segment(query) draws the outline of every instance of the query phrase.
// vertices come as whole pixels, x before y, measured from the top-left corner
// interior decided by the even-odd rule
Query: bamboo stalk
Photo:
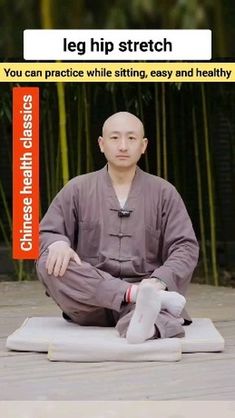
[[[183,95],[181,95],[180,100],[179,112],[180,114],[180,138],[179,155],[183,156],[187,155],[188,141],[185,123],[185,117],[186,119],[185,111],[185,107],[184,105],[185,103],[183,99]],[[184,195],[186,195],[187,191],[187,168],[186,164],[181,164],[180,169],[180,192]]]
[[[61,146],[59,142],[58,144],[56,153],[55,168],[55,179],[54,190],[57,191],[61,188],[62,185],[61,180]]]
[[[127,111],[129,111],[128,98],[126,92],[126,86],[123,82],[121,85],[121,89],[123,96],[124,105],[124,109]]]
[[[137,83],[138,101],[139,113],[140,119],[141,119],[144,126],[145,126],[144,119],[144,114],[142,101],[141,88],[141,84],[139,83]],[[149,165],[147,149],[144,155],[145,161],[145,169],[148,173],[149,171]]]
[[[7,202],[5,193],[3,187],[1,179],[0,182],[0,194],[2,198],[3,204],[4,209],[6,214],[7,219],[10,230],[12,231],[12,222],[9,208]]]
[[[24,273],[23,264],[23,260],[18,260],[19,269],[18,272],[18,277],[19,281],[22,281],[23,279],[23,271]]]
[[[69,175],[68,154],[67,140],[66,129],[66,116],[65,101],[65,97],[64,84],[58,82],[57,85],[58,104],[59,108],[59,122],[60,140],[61,158],[62,170],[62,174],[63,184],[66,184],[69,179]]]
[[[163,148],[163,176],[167,181],[168,176],[167,157],[167,147],[166,128],[166,96],[165,85],[166,84],[162,83],[162,128]]]
[[[207,176],[208,194],[209,202],[209,217],[210,227],[211,249],[212,273],[215,287],[219,285],[218,279],[217,256],[216,251],[216,234],[215,213],[215,209],[214,205],[215,203],[213,186],[212,177],[212,169],[210,149],[209,144],[208,123],[207,113],[205,92],[205,88],[204,84],[201,84],[202,105],[203,117],[204,130],[205,144],[206,166]]]
[[[56,82],[58,100],[59,118],[60,144],[61,154],[62,170],[62,174],[63,184],[65,184],[69,179],[68,153],[67,141],[66,126],[66,118],[65,95],[64,83]],[[51,0],[41,0],[41,12],[42,26],[44,29],[48,29],[53,28],[52,12],[52,4]]]
[[[157,175],[160,176],[161,176],[162,169],[161,164],[161,140],[160,117],[160,107],[159,102],[160,104],[159,95],[159,87],[158,83],[154,83],[154,97],[155,105],[156,125],[156,151],[157,171]]]
[[[77,175],[80,175],[82,172],[82,126],[83,115],[82,98],[82,88],[81,84],[78,83],[77,85],[78,103],[78,122],[77,141],[77,148],[78,146],[77,153]]]
[[[2,199],[3,205],[6,215],[9,228],[12,237],[12,221],[9,208],[7,202],[4,190],[2,184],[1,179],[0,181],[0,195]],[[11,243],[8,237],[8,235],[2,221],[0,220],[0,227],[2,231],[4,239],[5,242],[10,252],[11,247]],[[19,266],[19,260],[14,260],[13,258],[13,265],[18,279],[20,279],[20,274],[18,266]]]
[[[11,249],[11,245],[10,241],[8,237],[8,232],[7,234],[6,228],[5,228],[1,218],[0,219],[0,229],[1,229],[4,241],[9,249],[9,250]]]
[[[75,89],[73,83],[67,83],[66,86],[66,93],[67,98],[66,105],[66,124],[68,128],[67,131],[67,148],[68,152],[69,168],[70,176],[73,177],[76,175],[75,166],[75,158],[76,152],[74,136],[74,132],[76,127],[77,121],[77,119],[75,123],[74,118],[74,108],[73,110],[74,100]]]
[[[173,169],[174,175],[174,184],[178,191],[180,188],[180,181],[179,168],[182,163],[180,160],[181,156],[179,152],[178,145],[178,141],[177,130],[175,125],[175,121],[177,117],[176,115],[176,111],[174,103],[174,89],[172,88],[169,92],[169,106],[168,104],[169,112],[169,130],[170,134],[169,139],[170,139],[169,144],[169,148],[171,148],[172,160]]]
[[[196,118],[195,106],[193,103],[192,111],[193,129],[194,149],[195,157],[197,186],[198,201],[199,213],[200,232],[201,238],[201,244],[202,256],[204,271],[206,282],[206,284],[209,284],[208,263],[206,244],[205,224],[204,219],[202,189],[202,182],[200,166],[199,149],[197,129]]]
[[[225,26],[224,7],[224,3],[219,0],[215,0],[215,7],[214,5],[215,14],[214,12],[215,18],[215,36],[216,40],[215,44],[217,45],[217,56],[221,57],[225,57],[229,55],[227,49],[226,35],[227,35]]]
[[[90,120],[89,122],[90,106],[88,101],[87,92],[87,86],[84,82],[83,85],[83,98],[84,102],[85,118],[85,128],[86,148],[86,171],[92,171],[93,167],[93,163],[91,150],[90,137]]]
[[[41,0],[41,4],[40,2],[41,8],[41,14],[42,26],[44,29],[48,29],[53,28],[52,18],[51,13],[52,3],[51,5],[51,0]]]
[[[50,186],[51,184],[50,178],[49,161],[49,157],[47,141],[46,127],[44,123],[43,125],[43,151],[44,159],[46,183],[46,189],[47,201],[48,207],[51,200]]]
[[[57,159],[60,154],[60,147],[57,142],[58,134],[53,125],[54,118],[52,109],[58,104],[57,92],[53,87],[53,94],[50,95],[50,100],[47,101],[47,109],[48,131],[48,135],[50,139],[49,142],[49,156],[50,178],[50,199],[52,199],[58,191],[60,183],[60,179],[61,177],[59,171],[59,167],[57,163]],[[49,206],[49,201],[48,204]]]
[[[113,83],[112,82],[113,86],[111,86],[111,96],[113,111],[113,113],[116,113],[117,111],[117,103],[115,91],[115,84],[117,83]]]

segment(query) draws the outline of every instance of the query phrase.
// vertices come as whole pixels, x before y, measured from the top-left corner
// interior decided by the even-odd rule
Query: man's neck
[[[111,178],[112,182],[114,186],[130,185],[135,175],[136,169],[136,165],[130,168],[121,170],[116,168],[112,166],[108,163],[108,172]]]

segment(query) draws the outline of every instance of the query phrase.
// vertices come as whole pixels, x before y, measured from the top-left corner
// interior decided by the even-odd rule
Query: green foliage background
[[[41,113],[40,118],[41,142],[40,169],[41,175],[41,213],[44,213],[52,198],[65,182],[73,176],[100,168],[105,163],[98,151],[97,140],[103,120],[117,110],[127,110],[133,112],[143,120],[150,141],[148,151],[141,163],[141,167],[172,182],[183,196],[192,219],[201,245],[200,273],[206,283],[221,284],[221,270],[229,270],[232,266],[235,237],[235,226],[233,215],[235,209],[234,192],[235,177],[234,172],[235,126],[234,122],[235,102],[234,84],[214,84],[187,83],[180,85],[169,83],[56,83],[40,84]],[[42,0],[36,4],[29,0],[20,0],[10,9],[7,0],[0,0],[1,20],[0,54],[3,60],[22,60],[22,31],[26,28],[194,28],[213,28],[214,55],[218,60],[226,56],[234,56],[234,27],[235,7],[233,1],[168,0],[164,1],[142,0],[114,0],[111,5],[107,0],[97,1],[68,1]],[[0,220],[1,240],[11,249],[11,91],[13,84],[1,85],[0,130],[1,139],[0,168],[0,193],[1,215]],[[22,262],[15,262],[15,277],[21,280],[31,276],[31,269]]]

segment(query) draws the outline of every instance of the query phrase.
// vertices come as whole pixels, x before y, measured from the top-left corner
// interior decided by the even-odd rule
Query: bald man
[[[39,278],[46,287],[47,294],[51,296],[61,309],[65,319],[86,326],[116,326],[121,337],[126,337],[129,343],[140,343],[153,338],[180,337],[184,335],[183,324],[189,324],[191,320],[184,308],[185,302],[185,293],[198,259],[198,245],[188,213],[180,196],[173,185],[161,178],[144,172],[136,164],[145,152],[148,142],[145,137],[143,125],[139,118],[127,112],[118,112],[108,118],[103,125],[102,134],[98,139],[100,151],[104,153],[107,163],[101,170],[78,176],[69,181],[55,197],[40,224],[40,256],[37,262],[37,270]]]

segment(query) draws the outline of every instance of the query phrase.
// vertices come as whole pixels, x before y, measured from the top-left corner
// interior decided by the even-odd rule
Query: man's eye
[[[135,140],[137,138],[133,136],[130,136],[129,139],[131,140]]]
[[[116,136],[111,136],[110,138],[114,140],[118,139],[118,137]]]

